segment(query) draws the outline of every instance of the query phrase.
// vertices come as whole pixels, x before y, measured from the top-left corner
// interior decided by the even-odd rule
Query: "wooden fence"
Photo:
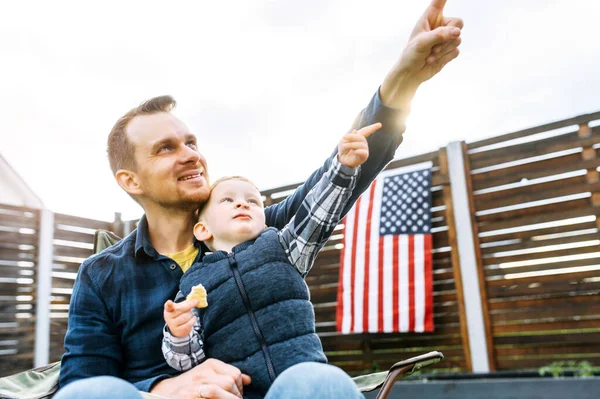
[[[58,361],[63,353],[63,342],[67,327],[68,310],[74,281],[79,267],[83,260],[92,255],[94,233],[98,229],[115,230],[116,223],[112,223],[87,219],[60,214],[56,214],[54,220],[54,235],[52,277],[50,312],[50,331],[50,361]]]
[[[600,366],[600,218],[600,189],[598,149],[600,145],[600,113],[595,113],[465,145],[467,165],[472,184],[471,203],[474,214],[474,225],[478,233],[479,269],[485,282],[489,319],[490,339],[493,343],[497,370],[534,368],[559,360],[587,361]]]
[[[39,210],[1,205],[0,210],[0,375],[8,374],[13,371],[18,371],[32,367],[33,363],[36,305],[38,237],[39,225]]]
[[[465,309],[472,297],[464,295],[475,281],[480,300],[485,344],[490,370],[534,369],[556,360],[585,360],[600,365],[600,235],[597,216],[600,212],[600,189],[598,149],[600,145],[600,112],[460,146],[470,213],[468,221],[458,219],[453,198],[459,190],[449,175],[458,167],[449,161],[450,147],[416,157],[392,162],[389,169],[430,161],[433,165],[433,204],[434,332],[418,334],[359,334],[341,335],[335,332],[335,324],[341,233],[339,227],[318,258],[307,280],[315,308],[317,327],[329,360],[352,374],[385,369],[398,360],[432,350],[442,350],[447,359],[436,366],[441,371],[470,371],[479,353],[472,353],[474,333]],[[34,358],[40,218],[40,211],[1,205],[0,213],[0,376],[32,367]],[[123,235],[123,224],[119,218],[110,223],[56,214],[53,219],[52,285],[50,298],[49,361],[59,360],[62,352],[72,285],[81,261],[91,254],[93,233],[97,229],[109,229]],[[477,278],[464,284],[460,269],[465,267],[465,253],[459,253],[457,241],[466,235],[467,229],[473,232],[473,248]],[[279,203],[297,184],[263,192],[267,204]]]

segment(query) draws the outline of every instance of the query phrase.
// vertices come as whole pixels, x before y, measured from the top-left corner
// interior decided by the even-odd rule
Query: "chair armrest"
[[[444,357],[442,353],[437,351],[433,351],[428,353],[395,363],[390,369],[385,380],[382,385],[376,399],[385,399],[391,391],[396,380],[401,376],[407,376],[419,370],[424,367],[437,363],[443,359]]]

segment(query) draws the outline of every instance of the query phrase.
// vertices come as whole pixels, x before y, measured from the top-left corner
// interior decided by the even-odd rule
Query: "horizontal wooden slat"
[[[69,231],[67,230],[55,229],[54,235],[54,239],[68,241],[76,242],[87,243],[93,244],[94,236],[93,234],[78,232]]]
[[[28,207],[18,206],[6,204],[0,204],[0,214],[5,213],[32,213],[36,215],[39,215],[39,209],[32,208]]]
[[[5,278],[35,278],[35,269],[31,268],[19,267],[0,267],[0,277]]]
[[[564,320],[565,319],[577,317],[595,317],[600,318],[600,302],[593,304],[586,304],[582,306],[575,306],[578,304],[571,304],[567,303],[559,305],[534,308],[519,308],[510,312],[492,313],[491,318],[494,325],[518,323],[528,320],[551,319],[551,318]]]
[[[543,203],[529,204],[519,209],[507,210],[492,213],[485,215],[478,214],[476,218],[480,225],[484,225],[488,223],[494,223],[499,221],[512,222],[513,227],[519,227],[523,225],[519,223],[531,217],[538,215],[544,216],[554,214],[558,215],[570,212],[575,209],[586,209],[590,207],[591,202],[588,196],[580,199],[561,199],[560,202],[541,204]],[[594,215],[585,215],[589,217]]]
[[[530,225],[542,223],[551,222],[586,216],[595,216],[600,215],[600,208],[596,208],[589,205],[585,207],[577,208],[567,211],[560,211],[545,213],[531,215],[512,220],[502,220],[502,216],[496,216],[497,220],[491,222],[479,223],[478,226],[479,232],[487,232],[504,229]]]
[[[600,258],[590,258],[592,259],[572,260],[559,262],[545,263],[507,268],[491,267],[484,270],[487,281],[492,282],[501,281],[501,276],[535,272],[540,275],[550,275],[555,280],[567,279],[567,275],[572,274],[579,277],[579,273],[573,273],[573,268],[595,266],[600,263]],[[521,280],[521,278],[513,278],[509,281],[517,282]],[[556,274],[560,273],[560,269],[563,269],[563,274]],[[539,279],[546,276],[533,277]],[[568,269],[566,273],[564,269]]]
[[[482,255],[489,255],[500,252],[523,250],[531,250],[538,249],[540,250],[544,247],[558,245],[583,243],[600,239],[600,232],[596,232],[593,233],[564,237],[557,237],[549,239],[528,240],[526,239],[520,240],[516,243],[507,243],[504,245],[500,245],[492,247],[482,248],[481,251]]]
[[[62,214],[54,214],[55,224],[57,225],[61,224],[71,226],[90,229],[99,229],[112,230],[112,223],[108,222],[84,218]]]
[[[20,233],[17,231],[0,231],[0,243],[9,243],[17,245],[38,245],[38,234],[28,234]]]
[[[516,296],[524,296],[565,292],[577,292],[600,291],[600,281],[585,281],[586,278],[594,278],[598,276],[598,271],[574,273],[573,276],[567,274],[547,276],[540,276],[525,278],[506,280],[497,280],[487,281],[487,292],[491,298],[496,298]]]
[[[540,344],[562,346],[566,345],[583,344],[597,345],[600,341],[600,331],[596,330],[576,330],[570,329],[568,333],[558,330],[548,332],[548,330],[539,335],[535,331],[522,334],[512,334],[498,335],[494,336],[494,342],[499,347],[528,346],[535,346]]]
[[[586,222],[581,222],[568,225],[546,227],[516,232],[485,236],[479,236],[480,243],[485,244],[492,243],[496,244],[502,241],[517,239],[529,239],[533,237],[555,234],[570,233],[582,230],[597,229],[595,221],[588,221]]]
[[[600,355],[593,355],[570,357],[563,355],[556,355],[552,356],[550,355],[538,358],[519,358],[513,359],[502,357],[498,357],[496,361],[498,371],[508,370],[532,369],[537,371],[540,367],[546,366],[555,361],[560,361],[573,360],[580,361],[587,360],[594,364],[600,362]]]
[[[20,215],[0,214],[0,226],[6,227],[14,229],[24,228],[31,229],[36,229],[38,224],[37,218],[33,217],[25,217]]]
[[[572,178],[540,184],[535,186],[530,186],[523,188],[508,190],[502,193],[493,193],[475,197],[476,206],[479,211],[488,210],[542,201],[550,200],[556,198],[591,192],[596,192],[600,191],[600,183],[589,184],[585,180],[585,176],[578,176]]]
[[[576,125],[599,119],[600,119],[600,112],[586,114],[563,120],[549,123],[534,127],[517,131],[515,132],[493,137],[488,139],[481,140],[467,144],[468,151],[505,142],[557,129],[569,126]]]
[[[474,190],[477,191],[510,184],[520,183],[524,179],[531,180],[545,178],[585,169],[594,169],[599,166],[600,162],[599,158],[588,160],[582,160],[581,152],[573,154],[566,155],[557,159],[551,159],[514,166],[503,169],[480,173],[471,175]]]
[[[63,259],[59,261],[55,260],[53,264],[53,270],[57,271],[66,272],[77,272],[81,264],[80,262],[68,262]]]
[[[545,154],[549,154],[575,148],[582,147],[591,146],[600,142],[600,129],[594,128],[590,137],[584,138],[580,138],[576,131],[557,136],[520,144],[516,144],[510,147],[506,147],[488,151],[475,153],[469,155],[471,170],[475,170],[514,161],[521,160]]]
[[[483,266],[512,262],[519,262],[533,260],[538,260],[542,261],[552,257],[561,257],[595,253],[600,251],[600,246],[596,245],[572,248],[567,247],[565,248],[555,249],[551,251],[539,252],[524,254],[499,256],[493,257],[491,256],[483,258]]]
[[[598,295],[590,294],[565,292],[552,295],[546,294],[539,297],[508,299],[493,299],[488,302],[488,308],[490,312],[506,310],[537,308],[560,306],[567,304],[575,306],[583,306],[589,304],[596,304],[600,298],[599,299]]]
[[[0,260],[9,261],[35,261],[36,255],[35,251],[26,251],[4,248],[0,248]]]
[[[84,248],[73,247],[54,245],[54,257],[73,257],[85,259],[92,255],[92,249]]]
[[[576,322],[570,321],[547,322],[515,324],[497,325],[493,325],[492,328],[494,335],[511,334],[521,334],[525,335],[528,332],[537,332],[535,333],[554,331],[559,331],[564,334],[568,334],[572,331],[591,329],[595,330],[600,329],[600,319],[594,320],[581,320]]]

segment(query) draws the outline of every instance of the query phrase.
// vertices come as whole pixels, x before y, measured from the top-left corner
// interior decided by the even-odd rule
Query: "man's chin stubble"
[[[189,212],[197,211],[199,207],[207,201],[210,193],[200,193],[196,195],[184,197],[180,196],[177,200],[173,201],[164,201],[160,202],[161,206],[168,209],[175,209],[184,211]]]

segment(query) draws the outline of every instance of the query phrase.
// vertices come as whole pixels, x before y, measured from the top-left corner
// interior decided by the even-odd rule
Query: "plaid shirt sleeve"
[[[319,250],[323,247],[341,218],[342,211],[351,195],[359,175],[360,167],[352,168],[341,164],[336,155],[328,170],[306,196],[299,209],[289,222],[279,233],[280,241],[287,254],[289,260],[303,276],[307,275]]]
[[[186,371],[191,369],[204,361],[206,357],[203,349],[202,334],[202,329],[199,316],[196,309],[192,309],[196,317],[196,321],[194,326],[188,335],[184,337],[176,337],[171,334],[166,324],[163,331],[162,352],[168,364],[173,368],[179,371]],[[178,302],[183,296],[179,291],[174,302]]]

